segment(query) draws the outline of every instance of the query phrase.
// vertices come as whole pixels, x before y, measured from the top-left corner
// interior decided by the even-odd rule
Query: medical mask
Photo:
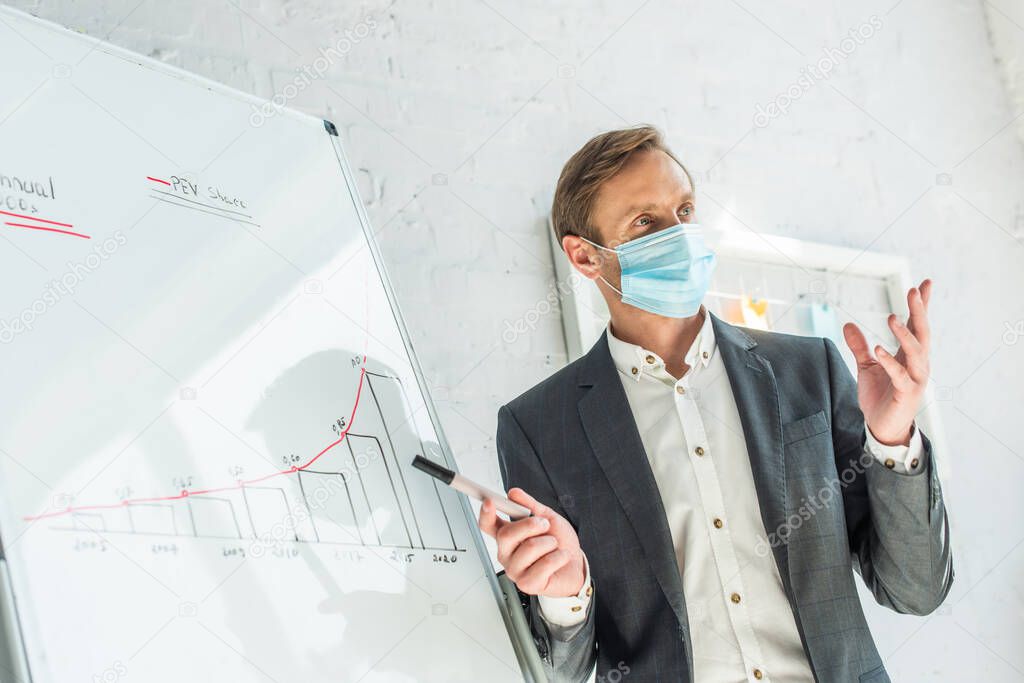
[[[616,253],[621,269],[621,290],[614,287],[602,276],[598,275],[607,285],[620,294],[622,302],[658,315],[677,318],[691,317],[697,313],[708,289],[716,262],[716,255],[705,244],[702,230],[698,224],[679,224],[627,242],[613,249],[601,246],[585,238],[580,237],[595,247]]]

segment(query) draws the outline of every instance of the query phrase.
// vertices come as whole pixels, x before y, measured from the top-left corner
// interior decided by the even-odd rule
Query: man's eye
[[[686,216],[690,216],[692,215],[694,211],[694,207],[693,206],[687,205],[682,208],[682,215]]]
[[[647,216],[643,216],[637,220],[637,224],[641,226],[646,226],[650,225],[652,221],[651,217]]]

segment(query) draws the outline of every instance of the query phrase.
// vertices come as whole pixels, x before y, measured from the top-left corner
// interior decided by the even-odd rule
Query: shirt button
[[[694,450],[697,456],[703,456],[705,452],[704,450],[701,446],[697,446]]]
[[[891,458],[887,458],[884,462],[884,464],[887,468],[892,469],[893,469],[895,465],[895,461]]]
[[[735,604],[739,604],[741,600],[741,596],[737,593],[733,593],[730,597],[731,601]]]
[[[631,368],[631,372],[633,375],[637,375],[639,371],[637,367],[633,367]]]
[[[911,466],[912,468],[916,468],[919,463],[919,459],[915,458],[911,460]]]
[[[654,356],[652,355],[647,355],[645,359],[648,364],[654,364],[656,360]]]
[[[589,597],[592,595],[593,591],[593,585],[591,584],[587,589],[585,594]]]
[[[716,518],[713,520],[713,524],[716,529],[720,529],[724,526],[724,522],[719,518]]]
[[[685,388],[682,386],[676,386],[676,392],[681,395],[686,393],[685,392]]]
[[[760,680],[763,678],[763,672],[759,669],[755,668],[752,673],[755,679]]]
[[[581,610],[583,606],[577,605],[575,605],[570,607],[572,612],[577,612]]]
[[[702,356],[705,360],[706,359],[710,356],[709,355],[707,351],[703,351],[705,352],[702,352]]]

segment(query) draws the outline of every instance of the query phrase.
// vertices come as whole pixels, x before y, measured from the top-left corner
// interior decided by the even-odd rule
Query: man
[[[575,269],[598,284],[612,317],[605,333],[587,354],[499,409],[497,444],[501,473],[511,499],[532,509],[532,517],[513,522],[497,517],[491,501],[481,506],[479,527],[497,539],[498,559],[521,593],[536,643],[552,680],[585,680],[597,661],[597,681],[756,681],[837,683],[890,681],[862,615],[852,570],[856,570],[879,603],[902,613],[927,615],[943,602],[953,579],[947,520],[930,443],[914,424],[928,377],[928,280],[908,292],[909,321],[904,325],[894,314],[887,321],[900,346],[895,355],[876,345],[872,354],[860,328],[845,324],[844,337],[857,361],[856,383],[830,339],[750,330],[725,323],[702,304],[716,262],[697,225],[693,181],[653,128],[646,126],[604,133],[592,139],[565,164],[556,189],[551,216],[562,247]]]

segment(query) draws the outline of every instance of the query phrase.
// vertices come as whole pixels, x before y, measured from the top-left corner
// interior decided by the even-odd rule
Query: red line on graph
[[[16,223],[9,222],[5,222],[6,226],[26,228],[37,230],[53,232],[63,234],[79,237],[87,239],[91,239],[91,236],[80,233],[54,228]]]
[[[34,217],[0,210],[0,214],[22,219],[30,220],[43,223],[65,227],[73,227],[73,225]]]
[[[147,179],[156,182],[169,186],[171,185],[171,183],[165,180],[149,176],[147,176]]]
[[[306,469],[312,465],[321,457],[343,441],[351,428],[358,407],[366,373],[366,356],[364,352],[354,404],[347,424],[336,440],[328,445],[304,464],[275,472],[253,479],[237,481],[235,485],[204,489],[184,490],[177,494],[158,497],[126,499],[116,503],[74,506],[43,514],[23,517],[24,521],[35,521],[47,518],[57,517],[81,511],[112,509],[128,506],[134,504],[171,501],[184,499],[190,496],[208,494],[235,490],[279,476],[292,474]]]

